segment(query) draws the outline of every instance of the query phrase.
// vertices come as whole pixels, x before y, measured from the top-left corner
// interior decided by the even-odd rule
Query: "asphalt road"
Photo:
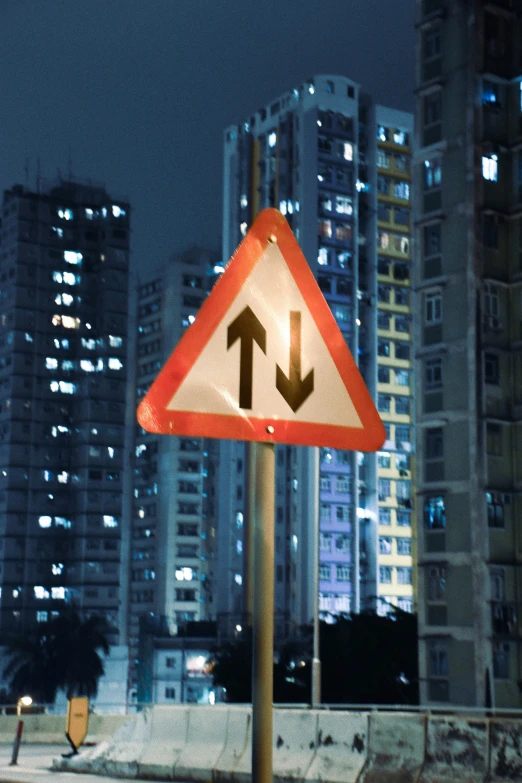
[[[0,745],[0,783],[58,783],[114,783],[115,778],[93,775],[59,772],[51,769],[52,759],[71,750],[67,742],[60,745],[21,745],[19,753],[17,766],[9,766],[12,752],[12,745]],[[134,779],[134,783],[151,783],[148,781]]]

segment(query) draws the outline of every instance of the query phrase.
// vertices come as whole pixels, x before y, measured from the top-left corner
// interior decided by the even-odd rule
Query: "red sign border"
[[[269,208],[261,212],[231,259],[224,272],[201,307],[195,321],[186,331],[139,406],[137,412],[138,423],[147,431],[162,434],[329,447],[366,451],[376,451],[381,448],[386,438],[385,429],[361,375],[327,303],[287,221],[277,209]],[[320,332],[363,425],[361,428],[266,418],[257,418],[247,415],[233,415],[167,410],[167,405],[184,380],[238,295],[243,285],[271,241],[276,242]]]

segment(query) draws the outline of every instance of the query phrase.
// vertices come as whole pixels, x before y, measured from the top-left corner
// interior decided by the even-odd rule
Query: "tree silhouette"
[[[16,697],[26,694],[32,695],[34,701],[53,703],[59,690],[64,690],[68,699],[74,696],[96,696],[99,678],[104,674],[103,660],[99,653],[109,654],[108,634],[110,629],[104,617],[93,614],[83,620],[77,609],[73,607],[47,622],[38,624],[34,629],[16,635],[7,640],[7,650],[10,660],[4,670],[4,675],[9,681],[11,690]]]
[[[339,617],[334,623],[320,622],[321,691],[323,704],[418,704],[417,621],[415,616],[395,607],[389,616],[382,617],[371,611]],[[278,652],[274,666],[274,703],[310,702],[311,662],[312,637],[310,628],[308,634],[293,642],[284,644]],[[225,686],[228,702],[251,702],[251,681],[252,647],[248,631],[241,640],[221,646],[213,655],[214,666],[213,671],[214,684]]]

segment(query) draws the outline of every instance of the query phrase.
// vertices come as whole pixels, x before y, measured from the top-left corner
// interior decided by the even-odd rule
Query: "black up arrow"
[[[295,413],[314,390],[314,369],[310,370],[305,379],[301,379],[301,311],[290,311],[290,347],[289,376],[288,378],[277,364],[276,367],[276,387],[293,411]]]
[[[239,339],[241,343],[240,348],[240,369],[239,408],[252,409],[253,362],[253,342],[257,342],[261,350],[266,354],[266,330],[248,305],[228,327],[227,338],[227,350]]]

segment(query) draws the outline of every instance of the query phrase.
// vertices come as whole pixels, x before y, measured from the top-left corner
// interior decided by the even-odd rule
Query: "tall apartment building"
[[[133,376],[127,359],[133,348],[128,339],[129,205],[110,196],[104,187],[63,181],[39,193],[17,185],[4,193],[0,250],[0,635],[50,619],[72,602],[84,612],[103,613],[112,626],[112,644],[126,642],[125,537],[123,531],[128,515],[128,454],[130,446],[126,401],[127,381]]]
[[[320,615],[325,619],[342,613],[373,607],[384,613],[393,604],[412,610],[411,439],[411,316],[409,296],[411,259],[410,172],[412,117],[407,113],[379,106],[356,83],[344,77],[321,75],[286,93],[225,132],[223,258],[229,258],[259,211],[266,206],[278,206],[289,222],[386,423],[388,440],[379,456],[325,448],[320,450],[289,446],[277,446],[275,604],[277,637],[285,636],[302,623],[310,622],[315,612],[312,571],[315,566],[313,539],[318,514],[320,530]],[[220,588],[217,595],[219,613],[234,620],[244,608],[240,582],[243,565],[241,531],[246,499],[245,444],[228,441],[220,444],[219,513]]]
[[[214,469],[213,454],[218,444],[201,439],[153,435],[143,430],[134,419],[135,441],[133,453],[133,483],[129,610],[130,694],[137,694],[140,618],[153,615],[165,622],[172,633],[188,622],[210,619],[214,616],[214,552],[216,544]],[[137,391],[133,407],[134,412],[188,326],[193,322],[206,295],[222,270],[220,254],[195,248],[172,256],[169,262],[140,280],[137,289],[136,354]]]
[[[416,245],[420,254],[416,270],[414,320],[416,349],[417,501],[421,702],[521,707],[522,656],[520,615],[522,583],[520,528],[522,508],[522,9],[520,0],[417,0],[416,146],[415,177]]]

